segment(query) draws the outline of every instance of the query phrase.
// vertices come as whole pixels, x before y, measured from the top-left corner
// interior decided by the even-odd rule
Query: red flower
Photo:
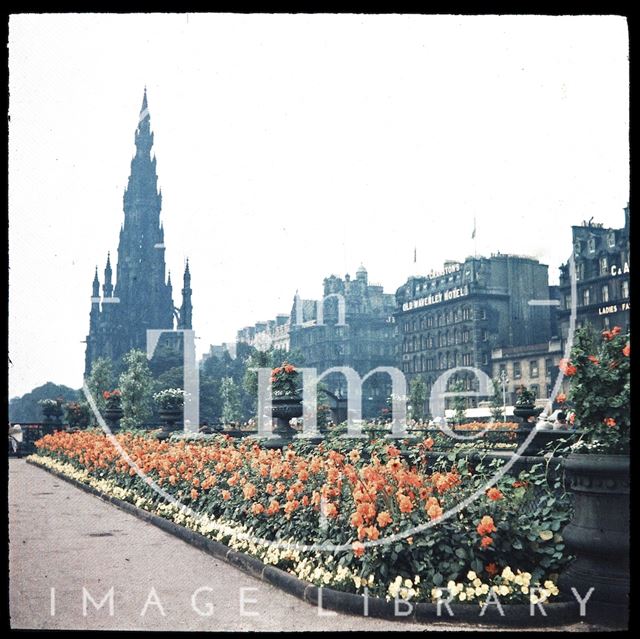
[[[485,567],[486,572],[492,577],[497,574],[498,570],[498,569],[497,565],[493,562],[489,563]]]
[[[482,548],[486,548],[493,543],[493,539],[489,536],[483,536],[481,540],[481,546]]]
[[[559,368],[563,374],[567,376],[571,376],[575,375],[577,371],[577,367],[571,364],[569,360],[565,358],[562,358],[559,363]]]
[[[616,425],[616,420],[612,418],[607,418],[603,420],[604,424],[609,427],[615,427]]]
[[[588,355],[588,360],[597,365],[599,362],[598,358],[592,355]]]
[[[621,329],[622,330],[620,326],[614,326],[612,330],[611,328],[611,332],[612,336],[615,336],[621,333]]]
[[[479,535],[483,536],[496,531],[497,530],[495,526],[494,521],[489,515],[484,515],[481,520],[477,526],[477,531]]]
[[[104,391],[103,394],[102,393],[104,399],[107,400],[110,398],[110,394],[109,391]]]
[[[630,355],[630,343],[627,343],[625,347],[622,350],[623,355],[627,357],[631,356]]]
[[[569,416],[568,420],[571,425],[573,425],[575,422],[575,413],[573,413]]]
[[[352,549],[356,557],[360,557],[364,554],[365,550],[365,549],[364,545],[360,542],[355,540],[352,544]]]
[[[565,403],[567,398],[567,397],[565,393],[559,393],[556,398],[557,403]]]
[[[492,487],[486,493],[488,498],[494,501],[497,501],[503,498],[503,495],[500,490],[494,487]]]

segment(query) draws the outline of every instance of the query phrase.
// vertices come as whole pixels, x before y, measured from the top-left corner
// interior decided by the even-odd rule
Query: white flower
[[[467,579],[470,581],[474,581],[477,577],[476,573],[474,571],[470,570],[467,574]]]

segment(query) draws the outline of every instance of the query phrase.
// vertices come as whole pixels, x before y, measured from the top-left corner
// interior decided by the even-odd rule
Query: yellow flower
[[[501,596],[505,596],[509,594],[510,590],[510,589],[506,584],[505,586],[504,584],[499,586],[499,593]]]
[[[431,590],[431,594],[432,598],[437,599],[441,598],[442,596],[442,590],[439,588],[434,588]]]
[[[529,592],[529,587],[524,585],[522,586],[521,587],[521,592],[524,594],[528,594]]]
[[[472,581],[476,579],[477,577],[476,573],[474,571],[470,570],[467,574],[467,579],[470,581]]]
[[[465,601],[467,597],[466,593],[465,592],[461,592],[458,596],[459,600],[461,601]]]

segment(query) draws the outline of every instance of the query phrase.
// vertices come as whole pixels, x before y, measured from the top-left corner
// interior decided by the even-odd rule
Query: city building
[[[422,377],[430,391],[436,379],[446,371],[458,367],[473,367],[481,370],[488,375],[492,374],[492,349],[546,343],[551,337],[551,320],[548,302],[548,266],[530,257],[497,253],[489,257],[469,257],[462,263],[451,261],[445,263],[441,271],[409,278],[396,292],[397,307],[395,315],[399,330],[401,349],[400,361],[409,383],[417,376]],[[477,383],[474,374],[459,372],[451,379],[463,382],[465,390],[475,390]],[[475,398],[468,403],[470,407],[477,406]]]
[[[516,388],[523,386],[533,392],[538,400],[544,400],[549,398],[559,372],[559,363],[564,355],[562,339],[556,337],[545,343],[510,347],[499,347],[492,350],[491,355],[492,370],[491,375],[494,380],[505,380],[506,401],[507,405],[513,405],[516,400]],[[568,383],[565,377],[562,389],[565,393]]]
[[[90,373],[93,361],[99,357],[109,358],[117,365],[122,355],[134,348],[146,350],[146,329],[173,329],[175,324],[182,329],[192,329],[192,309],[189,265],[187,260],[183,277],[182,302],[180,309],[174,307],[170,274],[165,276],[165,254],[164,233],[160,217],[162,195],[157,186],[156,158],[151,156],[154,135],[151,131],[147,97],[145,89],[135,140],[136,152],[131,162],[131,170],[123,200],[124,220],[120,230],[115,283],[109,254],[107,258],[101,297],[97,266],[92,287],[89,335],[86,339],[85,376]]]
[[[369,283],[367,270],[361,265],[353,280],[348,273],[343,279],[333,275],[324,279],[323,300],[303,300],[296,294],[291,312],[289,328],[290,348],[301,352],[305,367],[314,367],[320,374],[332,367],[351,367],[361,376],[365,376],[378,366],[397,366],[397,333],[394,319],[395,301],[394,295],[385,293],[381,285]],[[363,383],[363,417],[377,417],[385,406],[391,390],[388,376],[377,373]],[[346,397],[346,382],[340,373],[332,373],[322,380],[329,390],[338,398]]]
[[[289,338],[290,316],[286,314],[278,314],[275,319],[257,323],[253,326],[249,326],[242,329],[237,332],[236,341],[239,343],[244,343],[259,349],[264,349],[273,348],[286,351],[289,351]]]
[[[625,210],[625,225],[621,228],[604,228],[602,224],[594,223],[590,220],[572,228],[573,247],[576,281],[576,328],[589,324],[599,331],[618,326],[627,331],[630,325],[630,254],[629,233],[630,209],[628,204]],[[569,332],[572,300],[570,261],[560,266],[560,282],[557,293],[560,304],[557,314],[561,337],[566,340]]]

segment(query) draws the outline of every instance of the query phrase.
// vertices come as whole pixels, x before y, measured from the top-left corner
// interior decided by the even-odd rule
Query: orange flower
[[[338,513],[338,510],[334,503],[328,503],[327,505],[326,503],[324,510],[324,514],[329,518],[333,518],[337,517]]]
[[[423,443],[424,447],[428,450],[431,450],[433,447],[435,442],[434,441],[430,436],[429,438],[425,439]]]
[[[597,365],[599,364],[599,359],[592,355],[589,355],[587,359],[593,363]]]
[[[286,364],[285,363],[284,368],[285,373],[292,373],[296,370],[294,366],[290,364]]]
[[[386,526],[392,522],[392,518],[388,512],[387,511],[383,511],[377,515],[377,522],[380,527],[382,528]]]
[[[251,507],[251,511],[253,515],[258,515],[264,512],[265,508],[261,503],[253,503]]]
[[[622,350],[623,355],[627,357],[631,356],[630,355],[630,343],[627,343],[625,347]]]
[[[222,490],[221,493],[223,500],[228,500],[231,498],[231,494],[230,491],[226,490]]]
[[[358,512],[356,512],[351,515],[350,521],[351,523],[354,527],[359,527],[363,525],[364,521],[363,516]]]
[[[272,515],[278,512],[280,507],[279,502],[276,500],[272,500],[269,504],[267,511],[267,515]]]
[[[410,513],[413,509],[413,505],[411,500],[408,496],[404,495],[400,495],[398,498],[398,502],[399,506],[401,512],[406,513]]]
[[[494,487],[492,487],[487,491],[487,495],[491,500],[496,501],[497,501],[503,498],[503,495],[500,490]]]
[[[368,537],[372,540],[377,540],[379,537],[379,531],[375,526],[371,526],[365,529],[365,530]]]
[[[491,516],[484,515],[481,520],[477,526],[477,531],[479,535],[486,535],[493,532],[497,530],[495,526],[494,521]]]
[[[613,336],[615,336],[619,334],[622,330],[620,326],[614,326],[611,330],[612,337]]]
[[[400,454],[400,450],[396,447],[392,445],[389,445],[386,450],[387,455],[390,457],[398,457]]]
[[[350,460],[353,464],[358,463],[356,462],[360,460],[360,454],[358,450],[352,450],[348,455],[348,456]]]
[[[559,368],[561,372],[567,376],[571,376],[575,375],[577,371],[577,367],[571,364],[569,360],[565,358],[562,358],[559,363]]]
[[[195,488],[191,490],[190,495],[192,500],[196,500],[197,499],[199,495],[198,491]]]
[[[559,403],[565,403],[567,398],[566,394],[564,393],[559,393],[556,397],[556,401]]]
[[[248,482],[244,485],[243,492],[244,496],[246,500],[252,499],[255,495],[257,491],[254,485]]]
[[[429,519],[435,520],[441,517],[443,513],[443,510],[439,505],[433,504],[427,509],[427,515],[431,518]]]
[[[498,571],[498,569],[497,565],[493,562],[489,563],[485,567],[486,572],[492,577],[496,575]]]
[[[493,539],[489,536],[483,536],[481,540],[481,546],[482,548],[486,548],[489,546],[493,543]]]
[[[528,486],[528,482],[524,481],[516,480],[518,481],[513,482],[512,486],[515,488],[524,487]]]
[[[612,418],[607,418],[603,420],[605,425],[609,427],[615,427],[616,425],[616,420]]]
[[[365,549],[364,545],[360,542],[355,540],[352,544],[352,549],[356,557],[360,557],[364,554],[365,550]]]

